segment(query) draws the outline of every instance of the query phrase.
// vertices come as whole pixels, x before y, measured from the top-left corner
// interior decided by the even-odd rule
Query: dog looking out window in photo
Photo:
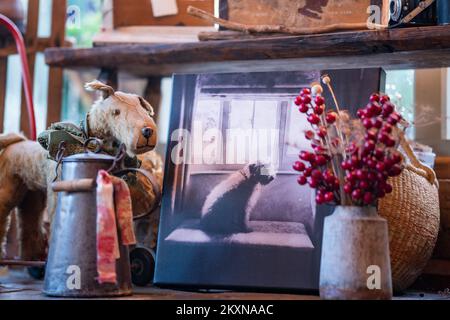
[[[202,209],[201,227],[206,233],[223,234],[246,233],[251,231],[248,225],[250,215],[254,208],[260,196],[262,188],[268,185],[275,179],[274,175],[268,173],[264,165],[259,163],[246,165],[243,169],[232,174],[225,180],[216,186],[207,197]]]

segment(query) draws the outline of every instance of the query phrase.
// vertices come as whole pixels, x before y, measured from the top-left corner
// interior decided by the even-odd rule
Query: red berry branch
[[[373,94],[367,106],[357,112],[358,119],[352,119],[347,113],[340,110],[330,84],[331,80],[327,75],[322,81],[329,87],[335,101],[337,111],[327,111],[325,99],[322,95],[323,89],[320,84],[313,84],[311,89],[307,88],[302,90],[294,102],[301,113],[305,114],[312,129],[305,132],[306,139],[310,140],[313,152],[301,151],[299,155],[300,160],[295,163],[293,168],[301,173],[297,180],[300,185],[307,185],[316,190],[316,200],[317,204],[333,203],[339,205],[350,205],[363,206],[376,205],[377,200],[392,192],[392,186],[388,183],[388,179],[401,174],[403,167],[402,163],[403,159],[398,151],[400,127],[404,121],[387,95]]]

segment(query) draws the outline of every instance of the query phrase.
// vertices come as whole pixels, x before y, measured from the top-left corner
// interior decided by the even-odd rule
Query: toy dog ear
[[[111,87],[97,80],[94,81],[89,83],[88,82],[85,86],[86,90],[91,91],[101,91],[103,94],[103,99],[107,99],[109,97],[114,95],[115,93],[114,89]]]
[[[144,99],[141,97],[139,97],[139,100],[142,107],[147,110],[150,116],[153,117],[155,115],[153,107]]]

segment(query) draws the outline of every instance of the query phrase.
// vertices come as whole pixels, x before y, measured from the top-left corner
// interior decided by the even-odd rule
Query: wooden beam
[[[32,93],[34,86],[34,77],[36,53],[36,48],[38,36],[38,32],[39,10],[40,0],[28,0],[28,10],[27,24],[25,38],[26,46],[31,49],[28,54],[28,60],[30,72],[31,82],[31,87]],[[20,128],[23,133],[28,137],[30,132],[29,123],[29,118],[23,86],[22,84],[21,112],[20,119]]]
[[[34,54],[32,53],[42,52],[46,49],[52,47],[50,40],[50,38],[38,38],[34,47],[27,47],[26,49],[28,54]],[[0,49],[0,57],[6,57],[10,55],[18,53],[15,44]],[[66,46],[68,46],[67,43]]]
[[[118,82],[118,73],[116,69],[102,69],[98,77],[98,80],[112,87],[114,90],[118,90],[119,83]]]
[[[144,99],[146,99],[152,106],[154,110],[155,114],[154,119],[157,124],[160,115],[162,96],[161,88],[161,84],[162,78],[157,76],[154,77],[148,77],[147,79],[147,83],[144,94]]]
[[[66,20],[67,0],[56,0],[58,1],[53,1],[52,6],[52,24],[50,40],[51,46],[56,47],[63,47],[65,44],[65,32]]]
[[[133,26],[131,27],[123,27],[112,30],[103,31],[93,38],[94,46],[101,46],[119,44],[161,44],[198,42],[199,38],[198,37],[199,33],[207,32],[211,33],[215,29],[212,27],[194,27],[162,26]]]
[[[58,67],[51,66],[49,72],[49,81],[47,103],[47,118],[46,122],[48,126],[53,123],[61,120],[64,77],[63,69]],[[51,45],[57,47],[65,46],[65,32],[66,16],[67,0],[59,0],[57,1],[53,1],[52,6],[52,24],[50,40]]]
[[[52,123],[61,121],[62,106],[62,102],[64,83],[64,73],[62,68],[51,67],[49,71],[49,82],[47,103],[48,107],[47,112],[47,118],[46,123],[48,128]]]
[[[435,26],[431,27],[397,29],[382,31],[364,31],[337,33],[311,36],[297,36],[267,37],[255,39],[220,41],[162,45],[118,45],[86,49],[46,49],[46,62],[52,66],[69,67],[96,67],[136,69],[151,68],[156,70],[165,68],[169,71],[178,70],[178,66],[183,66],[197,64],[204,69],[206,63],[220,63],[225,62],[228,67],[233,67],[233,63],[240,67],[244,64],[248,72],[258,61],[263,67],[273,60],[280,60],[295,59],[310,64],[331,64],[346,70],[349,66],[362,68],[367,65],[386,66],[417,66],[421,67],[443,65],[449,65],[450,35],[450,26]],[[383,54],[382,61],[376,59]]]
[[[8,59],[6,58],[0,58],[0,132],[3,132],[4,126],[4,119],[6,104],[6,91],[7,69],[7,63]]]
[[[251,60],[246,61],[242,60],[219,62],[201,62],[183,63],[177,64],[173,63],[169,64],[120,65],[118,70],[125,70],[129,73],[140,77],[157,76],[171,76],[175,73],[193,74],[204,73],[220,73],[255,72],[292,71],[292,70],[313,71],[320,70],[324,68],[336,70],[343,69],[378,68],[382,67],[389,70],[404,69],[431,68],[446,68],[450,66],[450,49],[444,50],[426,50],[418,52],[409,52],[378,54],[368,56],[348,56],[289,59]],[[74,66],[71,64],[66,68],[85,68],[82,66]],[[91,64],[90,68],[97,68],[99,67]]]

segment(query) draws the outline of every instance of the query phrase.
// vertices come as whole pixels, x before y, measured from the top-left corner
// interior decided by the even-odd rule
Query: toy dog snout
[[[146,127],[142,129],[142,134],[144,138],[148,139],[152,137],[154,133],[154,130],[153,129],[149,127]]]

